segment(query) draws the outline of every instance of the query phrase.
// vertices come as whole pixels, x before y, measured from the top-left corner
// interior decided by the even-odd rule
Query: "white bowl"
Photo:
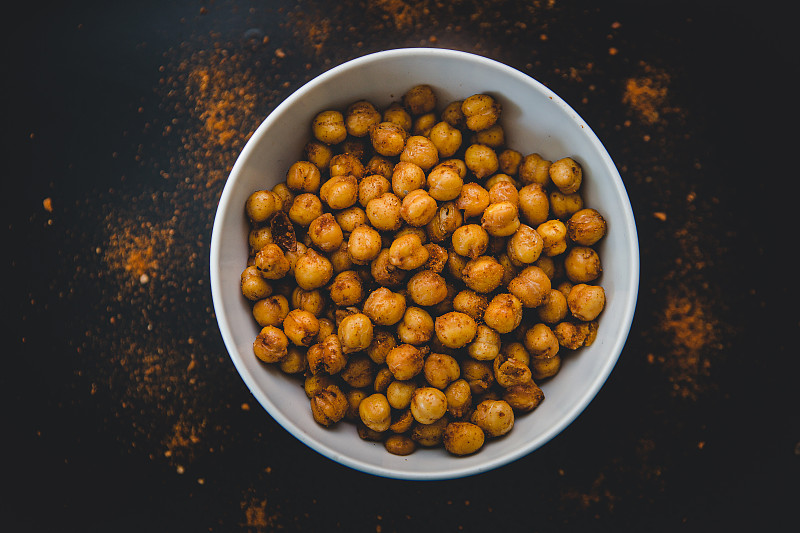
[[[363,472],[390,478],[425,480],[458,478],[494,469],[533,452],[568,426],[588,405],[609,376],[625,344],[634,313],[639,281],[638,239],[632,210],[621,178],[607,151],[583,119],[551,90],[516,69],[478,55],[443,49],[412,48],[383,51],[351,60],[316,77],[283,101],[264,121],[249,140],[235,164],[222,193],[214,223],[210,253],[210,274],[214,307],[221,334],[234,365],[254,396],[277,422],[306,445],[333,460]],[[518,418],[512,431],[502,439],[490,440],[476,455],[454,457],[442,449],[420,449],[406,457],[387,453],[381,444],[360,440],[352,423],[340,423],[334,430],[321,427],[311,416],[308,399],[296,381],[288,379],[277,368],[265,366],[253,354],[253,342],[259,330],[252,317],[250,304],[240,294],[240,277],[248,255],[248,225],[242,208],[253,190],[269,188],[285,178],[286,169],[300,157],[315,113],[327,108],[342,108],[359,99],[367,99],[381,107],[398,100],[409,87],[424,83],[434,87],[442,104],[478,93],[491,93],[502,103],[507,145],[525,154],[537,152],[552,160],[571,155],[584,169],[583,195],[588,206],[598,209],[608,221],[608,235],[598,245],[604,268],[602,283],[608,297],[594,344],[564,358],[563,367],[554,378],[541,384],[546,398],[536,410]]]

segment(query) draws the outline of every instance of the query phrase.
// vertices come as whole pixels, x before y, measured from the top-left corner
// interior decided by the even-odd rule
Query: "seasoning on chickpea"
[[[460,130],[444,120],[433,125],[427,135],[428,137],[435,146],[441,157],[453,157],[461,146],[463,138]]]
[[[324,426],[330,426],[338,422],[344,418],[347,411],[348,403],[347,398],[338,386],[334,385],[330,385],[316,392],[311,399],[311,409],[314,420]]]
[[[338,336],[342,345],[343,352],[347,354],[364,350],[371,344],[373,333],[373,325],[368,316],[362,313],[355,313],[343,319],[339,325],[338,330]]]
[[[455,421],[448,424],[446,427],[443,441],[445,449],[451,454],[459,456],[469,455],[478,451],[484,444],[485,438],[484,431],[476,425],[469,422]]]
[[[544,241],[535,229],[522,223],[517,230],[507,241],[507,252],[508,256],[514,263],[522,265],[534,263],[540,256],[544,247]]]
[[[397,335],[400,342],[415,345],[421,345],[430,341],[434,333],[434,320],[428,311],[419,307],[407,307],[402,319],[397,325]]]
[[[464,184],[458,197],[455,201],[455,204],[458,209],[463,210],[465,218],[472,218],[482,215],[484,211],[490,204],[490,197],[488,191],[483,187],[476,183],[472,182]]]
[[[506,400],[484,400],[477,405],[470,419],[470,421],[482,429],[489,437],[498,437],[506,434],[513,428],[515,419],[512,407]]]
[[[494,296],[489,303],[483,317],[485,324],[491,328],[502,334],[509,333],[518,327],[521,322],[523,313],[523,304],[514,294],[502,293]]]
[[[359,405],[359,415],[362,422],[365,426],[374,431],[381,432],[388,430],[391,420],[391,408],[384,394],[379,393],[375,393],[363,399]]]
[[[253,317],[260,326],[281,326],[285,318],[289,312],[289,306],[288,301],[284,295],[274,295],[263,299],[254,303],[252,310]]]
[[[363,311],[370,319],[374,324],[382,326],[390,326],[395,324],[401,320],[406,310],[406,299],[402,294],[394,292],[385,287],[380,287],[370,293],[363,305]]]
[[[402,381],[410,380],[422,372],[424,365],[424,354],[418,347],[408,344],[400,344],[391,349],[386,356],[386,364],[389,370],[395,379]]]
[[[256,267],[253,265],[245,268],[241,275],[241,289],[243,296],[252,301],[257,301],[269,297],[273,292],[273,288],[270,284],[260,273]]]
[[[428,260],[430,255],[428,249],[424,247],[420,238],[417,234],[412,233],[396,238],[389,247],[389,260],[391,264],[403,270],[414,270],[424,265]]]
[[[257,253],[255,257],[255,267],[263,278],[270,280],[278,280],[284,277],[289,271],[291,266],[282,249],[277,244],[268,244]]]
[[[423,373],[426,380],[432,387],[443,390],[452,382],[456,380],[460,377],[460,369],[458,361],[451,355],[439,353],[430,353],[425,360],[423,368]]]
[[[305,290],[313,290],[324,286],[331,278],[333,274],[333,267],[330,261],[324,256],[309,248],[304,254],[298,257],[293,270],[295,279],[298,285]]]
[[[416,164],[426,172],[439,162],[439,154],[437,149],[431,140],[424,136],[420,135],[412,135],[406,139],[405,145],[399,156],[401,162],[410,162]]]
[[[427,270],[420,270],[411,277],[408,282],[406,287],[409,296],[416,304],[424,307],[433,306],[441,302],[446,298],[448,293],[445,279],[440,274]]]
[[[460,255],[474,259],[482,255],[487,249],[489,242],[489,235],[479,224],[467,224],[456,229],[451,238],[451,242],[454,250]]]
[[[296,196],[288,213],[289,219],[295,224],[305,227],[309,226],[311,222],[323,213],[323,206],[319,197],[312,193],[303,193]]]
[[[334,304],[338,306],[343,307],[355,305],[361,302],[364,296],[364,290],[361,278],[355,270],[347,270],[337,274],[331,283],[329,289],[329,295]]]
[[[458,292],[453,299],[453,310],[467,314],[477,322],[482,322],[484,313],[488,305],[488,300],[485,294],[480,293],[470,289],[465,289]]]
[[[473,340],[477,332],[477,324],[469,315],[455,311],[440,316],[435,319],[435,329],[436,335],[440,342],[446,347],[455,349],[464,347]]]
[[[260,330],[253,344],[254,354],[262,361],[266,363],[275,363],[280,361],[287,356],[287,349],[289,345],[289,340],[282,330],[274,326],[266,326]]]
[[[308,236],[316,247],[324,252],[331,252],[339,248],[343,241],[343,232],[341,227],[331,213],[324,213],[312,221],[308,229]]]
[[[567,232],[569,239],[579,245],[586,246],[592,246],[605,236],[607,229],[607,224],[604,218],[596,209],[586,208],[580,210],[572,215],[567,222]]]
[[[522,270],[508,285],[509,292],[518,298],[525,307],[532,308],[537,307],[543,303],[549,292],[552,287],[551,280],[539,266],[531,265]]]
[[[429,238],[433,242],[439,243],[445,241],[463,223],[463,216],[460,210],[456,207],[453,201],[442,203],[434,216],[425,228]]]
[[[464,156],[464,162],[469,170],[480,180],[488,177],[495,173],[499,168],[499,163],[497,155],[494,149],[486,145],[480,144],[472,144],[466,148]]]
[[[477,360],[492,360],[499,354],[501,345],[501,338],[499,332],[486,324],[479,324],[477,327],[477,332],[475,337],[471,343],[467,346],[467,351],[470,356]]]
[[[500,201],[502,202],[492,203],[485,209],[481,219],[481,225],[491,236],[502,237],[509,236],[516,232],[520,225],[518,206],[508,201]]]
[[[600,276],[602,269],[600,258],[597,252],[593,248],[582,246],[574,246],[568,251],[564,261],[564,268],[566,276],[574,283],[588,283],[594,281]]]
[[[500,118],[502,107],[492,96],[485,94],[475,94],[463,100],[461,106],[461,110],[465,118],[465,124],[468,129],[474,131],[479,131],[484,130],[494,125]]]
[[[490,293],[499,287],[502,281],[504,270],[501,264],[493,257],[484,255],[468,261],[465,265],[461,273],[461,279],[469,288],[477,292],[484,293]]]
[[[582,181],[582,169],[580,165],[570,157],[566,157],[553,162],[549,169],[549,176],[554,185],[564,194],[571,194],[576,192],[580,188]]]
[[[580,283],[572,287],[567,298],[569,308],[572,315],[579,320],[586,321],[592,321],[596,319],[605,307],[606,302],[604,289],[598,285],[591,285]]]
[[[401,205],[400,214],[404,221],[408,224],[415,227],[422,227],[428,224],[436,214],[438,206],[437,202],[425,189],[415,189],[407,194],[403,199]]]
[[[330,145],[338,144],[345,140],[347,133],[343,115],[340,111],[332,110],[327,110],[317,114],[313,121],[312,128],[313,133],[316,139],[325,144]]]
[[[364,100],[361,100],[351,103],[346,110],[344,117],[345,126],[348,134],[357,137],[363,137],[367,135],[371,126],[380,122],[382,117],[380,113],[371,102]]]
[[[362,265],[368,263],[377,257],[381,250],[382,244],[382,240],[380,235],[377,230],[367,225],[363,225],[355,228],[351,233],[348,239],[348,252],[353,262]]]
[[[401,201],[395,194],[388,192],[377,198],[370,200],[366,207],[366,213],[370,223],[376,229],[380,231],[390,231],[399,229],[402,225],[403,221],[400,214],[401,208]]]
[[[281,210],[283,206],[282,200],[275,192],[268,190],[254,191],[247,199],[245,206],[246,213],[250,221],[257,223],[263,222],[267,220],[276,212]]]
[[[430,171],[427,177],[427,181],[428,191],[431,197],[438,201],[446,201],[455,200],[460,195],[464,182],[460,174],[453,168],[447,165],[438,166]]]

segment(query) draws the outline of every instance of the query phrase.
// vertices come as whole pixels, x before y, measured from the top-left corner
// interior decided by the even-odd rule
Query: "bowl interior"
[[[528,76],[503,64],[473,54],[439,49],[399,49],[368,55],[331,69],[299,89],[272,112],[253,135],[236,162],[222,194],[214,224],[211,248],[211,282],[214,307],[222,336],[234,364],[254,396],[276,421],[311,448],[349,467],[380,476],[408,479],[443,479],[471,475],[506,464],[540,447],[575,419],[597,393],[611,371],[623,347],[633,317],[639,280],[638,243],[632,211],[623,183],[609,155],[586,123],[558,96]],[[248,225],[242,208],[248,195],[255,190],[269,188],[284,179],[287,168],[301,156],[303,144],[310,138],[310,122],[322,109],[343,108],[357,99],[367,99],[381,108],[399,99],[407,89],[423,82],[435,87],[440,105],[478,93],[492,94],[503,104],[503,122],[509,146],[525,154],[536,152],[553,161],[569,155],[582,165],[584,173],[583,193],[586,205],[598,209],[608,221],[609,232],[598,247],[605,271],[600,281],[606,291],[607,303],[595,343],[572,354],[563,353],[563,367],[556,377],[541,384],[547,398],[534,412],[519,417],[513,430],[502,439],[490,440],[478,454],[457,458],[440,449],[420,450],[407,457],[390,455],[381,444],[360,440],[352,424],[340,424],[332,430],[321,427],[312,418],[306,396],[296,380],[289,379],[276,368],[261,364],[252,353],[252,343],[259,330],[240,291],[240,275],[246,263]]]

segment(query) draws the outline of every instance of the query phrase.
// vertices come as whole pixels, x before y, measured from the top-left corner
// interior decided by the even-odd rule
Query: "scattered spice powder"
[[[676,108],[670,106],[668,96],[671,77],[665,70],[655,68],[642,62],[639,67],[644,71],[641,76],[627,78],[622,100],[642,123],[649,125],[653,125],[660,122],[666,114],[678,112]]]

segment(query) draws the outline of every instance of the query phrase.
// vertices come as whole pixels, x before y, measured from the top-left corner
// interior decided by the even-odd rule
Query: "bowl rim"
[[[638,234],[631,204],[624,184],[617,168],[605,147],[591,128],[566,101],[533,77],[504,63],[475,53],[445,48],[403,47],[369,53],[340,63],[306,82],[275,107],[263,120],[245,144],[234,163],[221,193],[213,222],[210,249],[210,286],[216,321],[226,349],[239,374],[250,392],[277,423],[308,447],[336,462],[356,470],[381,477],[410,480],[432,480],[455,479],[475,475],[501,467],[529,454],[547,443],[569,426],[588,406],[607,380],[622,353],[630,332],[638,298],[640,267]],[[601,157],[606,170],[621,192],[623,207],[621,215],[628,230],[628,246],[632,253],[628,259],[629,277],[626,289],[628,295],[618,333],[607,350],[611,353],[601,370],[587,386],[571,411],[535,439],[526,444],[497,457],[477,465],[452,468],[447,470],[421,473],[404,471],[381,465],[369,463],[341,454],[308,434],[280,411],[256,383],[255,379],[235,355],[239,352],[221,302],[223,293],[219,258],[222,244],[220,228],[224,212],[228,210],[237,176],[264,134],[280,116],[283,110],[297,103],[308,92],[344,70],[389,58],[409,55],[428,57],[467,59],[501,71],[526,83],[545,94],[555,104],[561,107],[581,129]]]

